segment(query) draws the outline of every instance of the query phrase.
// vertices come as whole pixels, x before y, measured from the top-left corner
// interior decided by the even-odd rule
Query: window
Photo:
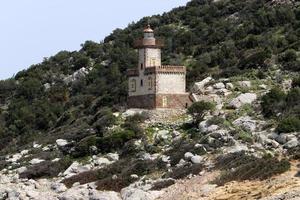
[[[134,79],[133,78],[130,82],[130,90],[131,92],[135,92],[136,90],[136,80]]]
[[[165,95],[162,99],[162,107],[167,107],[168,105],[168,100],[166,96]]]
[[[156,59],[155,58],[151,58],[150,62],[150,66],[155,66],[156,64]]]
[[[143,63],[141,63],[141,70],[143,70]]]
[[[148,77],[148,82],[149,90],[152,90],[153,88],[153,81],[152,77]]]
[[[142,88],[143,86],[143,79],[141,79],[140,84]]]

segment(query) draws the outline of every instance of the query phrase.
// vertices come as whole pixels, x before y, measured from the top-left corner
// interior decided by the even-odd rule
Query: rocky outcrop
[[[257,98],[257,95],[254,93],[244,93],[246,94],[242,94],[235,98],[231,101],[230,100],[229,107],[232,108],[236,109],[246,104],[250,104],[254,102]]]

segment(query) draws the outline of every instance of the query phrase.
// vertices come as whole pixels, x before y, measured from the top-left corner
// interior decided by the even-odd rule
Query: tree
[[[209,111],[213,110],[215,106],[214,104],[210,102],[200,101],[201,102],[196,102],[191,105],[188,109],[188,113],[192,115],[193,119],[195,124],[199,124],[203,120],[205,116]]]

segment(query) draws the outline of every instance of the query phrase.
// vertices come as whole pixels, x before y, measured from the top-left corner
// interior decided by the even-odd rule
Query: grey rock
[[[152,200],[156,199],[164,193],[161,191],[145,191],[141,189],[137,188],[132,188],[128,187],[130,188],[125,188],[121,190],[121,194],[122,200]]]
[[[234,85],[231,83],[226,83],[226,89],[231,90],[235,89],[234,88]]]
[[[215,83],[213,86],[214,89],[224,89],[225,87],[224,83],[220,82],[219,83]]]
[[[283,147],[289,149],[296,147],[300,144],[299,143],[297,139],[293,139],[291,140],[286,143],[285,143]]]
[[[249,81],[239,81],[238,83],[241,87],[245,88],[249,88],[247,89],[251,88],[251,82]]]
[[[257,122],[256,120],[252,120],[252,118],[248,116],[244,116],[242,117],[241,117],[237,119],[233,122],[234,125],[242,128],[245,130],[252,132],[256,130],[257,126]]]
[[[40,163],[45,161],[45,160],[37,158],[35,158],[30,161],[28,162],[32,165],[39,164]]]
[[[57,138],[56,143],[58,147],[63,147],[69,144],[67,140],[62,139],[58,139]]]
[[[62,183],[52,183],[50,187],[53,191],[57,193],[61,193],[67,191],[67,187]]]
[[[278,143],[283,144],[285,144],[287,142],[287,138],[285,134],[281,134],[275,139]]]
[[[211,133],[209,132],[213,132],[219,129],[219,126],[217,125],[212,125],[208,127],[207,126],[206,132]]]
[[[194,164],[198,164],[202,163],[203,159],[203,157],[196,155],[191,158],[191,162]]]
[[[192,88],[192,92],[197,93],[202,93],[204,90],[205,86],[213,80],[212,77],[208,77],[199,82],[194,83],[193,87]]]
[[[243,94],[242,94],[235,98],[229,103],[229,107],[232,108],[236,109],[241,107],[242,106],[246,104],[250,104],[254,102],[257,98],[257,95],[254,93],[245,93]]]
[[[191,159],[194,155],[194,154],[190,152],[186,152],[184,155],[185,160],[189,160],[187,161],[191,160]]]

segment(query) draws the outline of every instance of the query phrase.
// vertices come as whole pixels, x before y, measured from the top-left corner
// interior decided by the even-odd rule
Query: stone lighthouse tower
[[[131,108],[144,108],[148,109],[163,108],[186,108],[190,103],[189,95],[186,91],[186,68],[183,66],[172,66],[168,65],[164,66],[161,65],[161,49],[163,46],[163,42],[155,38],[154,33],[149,24],[148,27],[144,29],[144,38],[135,41],[135,46],[138,50],[138,66],[135,68],[127,71],[129,85],[128,98],[128,106]]]

